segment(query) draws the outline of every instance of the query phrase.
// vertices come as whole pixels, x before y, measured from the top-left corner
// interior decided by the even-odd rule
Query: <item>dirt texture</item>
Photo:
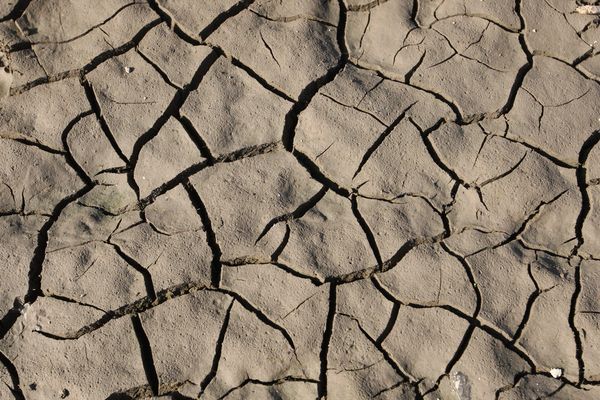
[[[600,399],[600,16],[576,11],[597,4],[589,0],[0,0],[0,399],[29,400],[80,399],[490,400],[569,399]]]

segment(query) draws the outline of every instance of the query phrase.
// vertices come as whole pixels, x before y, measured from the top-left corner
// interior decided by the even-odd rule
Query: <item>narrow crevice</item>
[[[141,321],[138,315],[134,314],[131,318],[135,334],[139,343],[142,361],[145,373],[153,395],[157,396],[159,393],[159,378],[154,364],[151,346],[150,342],[145,332]]]
[[[392,331],[395,326],[399,313],[400,307],[401,307],[400,303],[394,302],[388,321],[385,327],[381,333],[376,340],[377,345],[381,346],[385,340],[389,335]]]
[[[149,270],[143,266],[133,258],[127,254],[118,246],[118,245],[108,242],[114,249],[117,255],[118,255],[129,265],[142,275],[144,282],[146,291],[148,297],[152,299],[156,299],[156,294],[153,283],[151,274]]]
[[[22,137],[4,137],[0,135],[0,139],[11,140],[27,146],[31,146],[48,153],[56,155],[65,156],[65,152],[61,150],[56,149],[39,142],[36,140],[32,140]]]
[[[383,294],[385,298],[394,303],[398,303],[403,306],[410,307],[416,309],[424,309],[437,308],[445,310],[466,321],[471,325],[473,325],[489,335],[503,343],[506,348],[516,354],[526,362],[532,370],[536,369],[535,364],[531,358],[521,349],[511,342],[510,338],[494,327],[484,324],[478,319],[461,310],[450,305],[426,305],[415,303],[406,303],[399,300],[392,295],[376,278],[372,280],[377,289]],[[458,256],[460,260],[462,257]]]
[[[157,63],[152,60],[137,47],[136,46],[135,50],[137,54],[159,74],[164,82],[168,85],[177,90],[181,90],[182,88],[173,83],[167,74]]]
[[[262,14],[251,8],[249,8],[248,11],[260,18],[264,19],[271,22],[284,23],[288,23],[300,20],[303,20],[309,22],[313,22],[325,25],[331,27],[336,28],[336,25],[331,23],[326,20],[321,19],[311,15],[304,14],[300,14],[278,17],[273,17],[266,15]]]
[[[386,4],[389,0],[373,0],[367,3],[361,4],[359,4],[349,5],[347,11],[352,12],[361,12],[368,11],[382,4]]]
[[[267,260],[258,258],[256,257],[249,256],[245,257],[241,257],[230,260],[223,260],[221,264],[225,267],[241,267],[249,265],[271,265],[283,271],[292,275],[297,278],[307,280],[317,287],[323,285],[324,281],[313,275],[308,275],[298,271],[283,263],[273,260]]]
[[[235,4],[227,10],[220,14],[215,18],[199,33],[199,37],[204,41],[213,33],[225,22],[229,19],[234,17],[243,11],[247,9],[250,5],[254,3],[254,0],[241,0]]]
[[[328,276],[325,281],[329,283],[345,284],[369,278],[379,273],[383,273],[392,269],[411,251],[416,247],[426,244],[431,244],[439,242],[445,238],[445,232],[431,237],[421,237],[409,239],[387,260],[382,263],[383,264],[364,268],[359,270],[341,275]]]
[[[292,338],[285,328],[278,324],[267,316],[264,312],[259,309],[238,293],[234,291],[226,289],[220,288],[216,289],[211,287],[209,290],[218,292],[226,294],[230,296],[234,299],[249,312],[253,314],[259,320],[266,325],[280,332],[292,350],[295,352],[296,347]]]
[[[101,64],[110,59],[121,55],[136,47],[150,30],[151,30],[162,23],[161,19],[157,18],[146,25],[132,37],[132,39],[125,44],[102,53],[95,57],[81,69],[84,75],[85,75],[96,69]]]
[[[399,115],[379,136],[367,150],[364,154],[352,178],[354,178],[359,174],[363,167],[372,155],[379,147],[384,141],[394,130],[405,117],[407,113],[417,102],[413,102],[405,109]]]
[[[516,164],[504,172],[483,182],[482,183],[477,185],[478,188],[482,188],[487,185],[492,183],[509,175],[517,169],[525,159],[526,158],[528,153],[526,152]]]
[[[14,396],[15,400],[25,400],[25,397],[20,386],[20,380],[17,369],[11,360],[0,350],[0,363],[3,364],[6,370],[10,376],[12,384],[12,387],[9,387],[10,393]]]
[[[301,218],[309,211],[316,206],[319,201],[324,197],[328,190],[324,185],[319,191],[308,199],[308,200],[301,204],[294,210],[290,213],[275,217],[268,222],[265,227],[259,235],[255,242],[255,244],[259,242],[276,224],[282,222],[286,222]]]
[[[129,159],[126,157],[118,144],[107,123],[102,112],[101,108],[94,90],[92,85],[85,77],[81,79],[81,83],[84,89],[86,95],[91,107],[104,134],[110,143],[112,147],[115,152],[124,163],[129,167]]]
[[[452,250],[443,242],[441,244],[442,249],[448,254],[457,260],[463,267],[475,294],[476,300],[476,304],[475,309],[472,315],[472,319],[457,349],[448,363],[445,369],[445,374],[450,373],[466,351],[476,327],[477,327],[474,321],[477,321],[482,305],[482,296],[473,273],[472,268],[465,258]],[[440,385],[440,380],[437,380],[436,385]]]
[[[317,386],[318,392],[318,400],[327,399],[327,385],[328,355],[330,343],[333,332],[337,306],[336,305],[337,287],[335,284],[331,284],[329,289],[328,310],[327,318],[320,349],[320,367],[319,382]]]
[[[263,44],[270,54],[272,59],[273,59],[279,68],[281,68],[281,66],[279,63],[279,62],[275,56],[273,51],[271,47],[264,38],[261,31],[259,29],[259,35],[261,40]]]
[[[314,384],[318,384],[318,381],[311,379],[293,376],[285,376],[285,377],[278,379],[270,381],[265,381],[257,379],[248,378],[241,383],[237,386],[230,389],[221,396],[216,400],[223,400],[225,399],[234,392],[241,389],[246,386],[250,384],[258,385],[263,386],[274,386],[282,384],[288,382],[300,382]],[[277,394],[275,398],[282,399]]]
[[[193,175],[212,165],[208,160],[203,160],[188,167],[171,179],[151,191],[149,195],[139,201],[136,205],[128,207],[128,209],[138,209],[142,210],[154,202],[161,195],[173,189],[187,180]],[[240,160],[270,153],[280,148],[280,142],[274,142],[261,145],[251,146],[215,157],[214,164],[223,163],[235,162]]]
[[[215,158],[212,154],[208,145],[194,126],[192,122],[185,116],[182,116],[178,111],[175,115],[175,117],[179,122],[187,133],[190,138],[194,143],[198,149],[202,157],[208,160],[209,163],[214,164]]]
[[[339,0],[340,10],[338,26],[336,36],[338,47],[341,54],[340,58],[337,64],[329,69],[325,74],[307,85],[301,92],[296,103],[292,107],[285,117],[282,140],[285,148],[298,158],[299,162],[308,169],[307,164],[313,170],[316,166],[307,163],[308,158],[301,153],[294,151],[294,139],[300,115],[309,105],[313,98],[319,91],[323,87],[332,82],[343,69],[348,61],[348,53],[345,41],[346,17],[346,7],[343,0]],[[299,159],[298,155],[304,156]]]
[[[506,114],[511,111],[513,107],[518,93],[528,73],[532,70],[533,66],[533,55],[529,51],[525,42],[524,34],[522,32],[519,36],[519,42],[525,54],[527,59],[526,63],[519,69],[516,75],[515,80],[513,84],[509,93],[508,98],[506,102],[494,115],[494,117],[498,117]]]
[[[416,382],[416,379],[410,374],[402,369],[399,364],[395,361],[389,352],[379,342],[369,335],[369,333],[363,328],[358,319],[350,315],[343,313],[339,313],[338,315],[346,317],[355,322],[357,326],[365,338],[382,354],[384,359],[392,368],[396,373],[399,376],[405,381],[412,383]]]
[[[523,317],[519,325],[515,331],[512,338],[511,343],[518,343],[530,318],[534,305],[536,301],[543,292],[540,288],[537,281],[534,276],[532,270],[532,266],[530,262],[527,267],[528,267],[528,274],[530,279],[533,283],[535,288],[533,292],[530,295],[526,303],[525,310]]]
[[[438,120],[434,125],[426,130],[422,130],[420,126],[409,117],[408,119],[411,124],[417,129],[420,134],[422,141],[426,148],[429,155],[436,165],[443,171],[454,181],[459,182],[463,187],[468,188],[472,186],[466,182],[461,178],[460,178],[456,172],[449,167],[443,162],[435,149],[433,144],[429,138],[429,135],[433,132],[437,131],[445,122],[443,119]]]
[[[286,100],[291,103],[295,103],[296,101],[293,97],[284,92],[280,89],[274,86],[250,67],[237,58],[230,54],[226,53],[224,49],[217,45],[212,43],[203,43],[216,51],[220,55],[230,61],[232,65],[242,70],[249,76],[255,80],[258,83],[266,90]]]
[[[352,109],[361,113],[367,115],[377,121],[381,126],[385,127],[389,126],[385,122],[374,113],[360,108],[356,105],[352,105],[346,104],[330,95],[326,93],[318,92],[319,95],[328,99],[336,104],[349,109]],[[366,92],[365,95],[366,97]]]
[[[544,207],[556,201],[561,198],[564,194],[568,192],[568,189],[566,189],[553,198],[547,201],[543,201],[539,203],[537,207],[528,215],[524,219],[520,226],[503,240],[500,242],[490,247],[486,247],[472,253],[468,256],[473,256],[487,250],[499,248],[512,242],[519,239],[520,235],[526,230],[530,222],[534,220],[537,216],[542,211]]]
[[[336,182],[327,177],[320,169],[312,159],[306,155],[298,150],[293,149],[292,153],[295,157],[300,165],[308,172],[312,179],[316,180],[321,184],[334,192],[339,195],[343,197],[349,198],[351,194],[350,190],[347,189],[341,186]]]
[[[281,242],[273,252],[271,256],[271,261],[273,262],[277,262],[279,257],[280,257],[288,243],[291,234],[291,230],[288,224],[286,224],[285,227],[285,231],[284,236]]]
[[[70,38],[57,41],[47,41],[31,42],[31,45],[37,45],[41,44],[46,45],[60,45],[69,43],[81,38],[87,35],[96,29],[101,27],[109,22],[120,14],[124,10],[134,5],[139,4],[134,1],[126,4],[117,9],[114,13],[99,23],[92,26],[87,29],[81,33],[71,37]]]
[[[207,243],[212,252],[211,269],[211,285],[216,288],[220,287],[222,271],[222,265],[221,260],[222,252],[218,243],[214,229],[208,212],[198,193],[191,183],[187,179],[182,183],[201,221],[205,231]]]
[[[80,301],[64,296],[56,294],[49,294],[43,293],[38,297],[42,297],[49,298],[61,301],[67,303],[76,304],[83,307],[91,308],[95,310],[99,311],[105,314],[107,311],[100,308],[92,304],[87,303]]]
[[[79,69],[74,69],[50,75],[45,74],[43,77],[37,78],[21,85],[10,88],[10,95],[14,96],[22,94],[36,87],[41,85],[46,84],[57,82],[62,80],[82,76],[82,71]],[[39,61],[36,57],[36,60],[41,69],[41,64],[39,64]]]
[[[235,300],[232,300],[229,305],[226,312],[217,340],[215,348],[215,352],[213,358],[211,369],[205,377],[200,384],[200,390],[198,398],[201,398],[206,389],[215,377],[217,373],[219,364],[221,357],[222,353],[222,349],[225,338],[226,333],[228,328],[231,315],[231,311],[234,304]]]
[[[37,331],[43,335],[58,340],[75,340],[85,335],[95,331],[101,328],[111,321],[130,315],[139,314],[162,304],[170,300],[186,295],[195,291],[209,290],[204,281],[199,282],[189,282],[172,286],[160,291],[154,296],[148,295],[133,302],[112,310],[107,311],[104,315],[95,321],[75,331],[62,336],[55,335],[44,331]]]
[[[576,163],[571,163],[567,161],[561,159],[557,156],[551,154],[544,150],[524,141],[524,140],[515,136],[502,136],[490,133],[491,132],[484,131],[485,134],[489,136],[497,136],[507,140],[511,142],[519,144],[533,151],[558,166],[562,168],[571,169],[576,169],[579,165]]]
[[[423,53],[415,65],[413,65],[409,71],[408,70],[404,77],[405,82],[410,85],[411,84],[411,80],[414,74],[422,64],[427,54],[426,48],[423,52]]]
[[[84,170],[77,162],[71,153],[70,148],[68,142],[68,136],[74,126],[84,118],[88,116],[93,114],[93,111],[87,111],[80,114],[70,121],[66,127],[61,134],[61,138],[65,154],[64,154],[66,161],[69,165],[76,173],[83,183],[87,185],[91,185],[93,181],[87,174]]]
[[[197,39],[192,37],[179,27],[176,20],[167,12],[160,7],[156,0],[147,0],[150,7],[155,13],[161,17],[161,18],[180,39],[191,45],[196,46],[200,45],[202,43]]]
[[[70,204],[74,202],[90,191],[95,185],[86,185],[86,186],[64,198],[54,207],[51,217],[47,220],[38,232],[37,241],[29,267],[29,274],[28,291],[24,298],[26,304],[33,304],[41,294],[42,274],[43,265],[46,255],[46,250],[48,243],[48,235],[51,228],[58,219],[65,208]]]
[[[139,200],[140,191],[134,176],[134,172],[142,147],[156,136],[169,119],[176,114],[185,102],[190,93],[198,88],[202,80],[212,66],[217,60],[219,56],[216,52],[212,51],[200,64],[189,84],[185,85],[183,89],[177,91],[173,97],[169,104],[160,116],[156,120],[150,129],[141,135],[136,141],[133,147],[130,159],[130,164],[132,167],[128,173],[128,180],[129,184],[135,192]]]
[[[297,271],[285,264],[278,262],[271,263],[278,268],[298,278],[308,280],[315,286],[320,286],[324,284],[324,281],[315,276],[306,275],[302,273]]]
[[[149,31],[161,23],[161,19],[156,19],[148,24],[138,31],[130,41],[116,48],[112,48],[94,57],[89,63],[78,69],[69,70],[39,78],[24,84],[18,87],[11,88],[10,92],[11,96],[23,93],[40,85],[54,82],[69,78],[78,77],[83,78],[87,74],[91,72],[104,62],[112,58],[117,57],[136,47]]]
[[[468,322],[481,330],[493,338],[501,342],[507,349],[515,354],[528,364],[529,368],[533,371],[536,371],[536,365],[530,356],[523,350],[515,344],[513,344],[510,338],[505,334],[499,330],[491,326],[481,322],[479,319],[475,319],[470,315],[450,305],[437,305],[433,306],[429,305],[424,305],[412,303],[403,303],[405,306],[417,309],[438,308],[443,309]]]
[[[361,228],[364,233],[378,266],[382,266],[383,262],[381,256],[378,246],[372,231],[369,225],[360,212],[358,205],[357,197],[354,195],[350,197],[351,205],[351,209],[357,221]]]

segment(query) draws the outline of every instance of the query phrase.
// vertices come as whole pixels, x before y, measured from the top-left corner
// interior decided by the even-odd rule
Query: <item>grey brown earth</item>
[[[457,400],[600,399],[600,39],[599,16],[574,13],[578,6],[595,4],[590,0],[105,0],[0,0],[0,399],[341,399]]]

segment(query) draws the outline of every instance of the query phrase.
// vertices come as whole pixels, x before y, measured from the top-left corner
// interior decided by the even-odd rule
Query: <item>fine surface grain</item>
[[[600,398],[600,24],[595,0],[75,0],[0,0],[0,400],[116,400],[120,399],[331,400],[592,400]]]

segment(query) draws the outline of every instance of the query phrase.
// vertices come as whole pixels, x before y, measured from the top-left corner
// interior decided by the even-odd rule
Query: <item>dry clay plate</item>
[[[224,399],[237,400],[596,400],[600,395],[600,3],[589,0],[0,0],[0,400]]]

